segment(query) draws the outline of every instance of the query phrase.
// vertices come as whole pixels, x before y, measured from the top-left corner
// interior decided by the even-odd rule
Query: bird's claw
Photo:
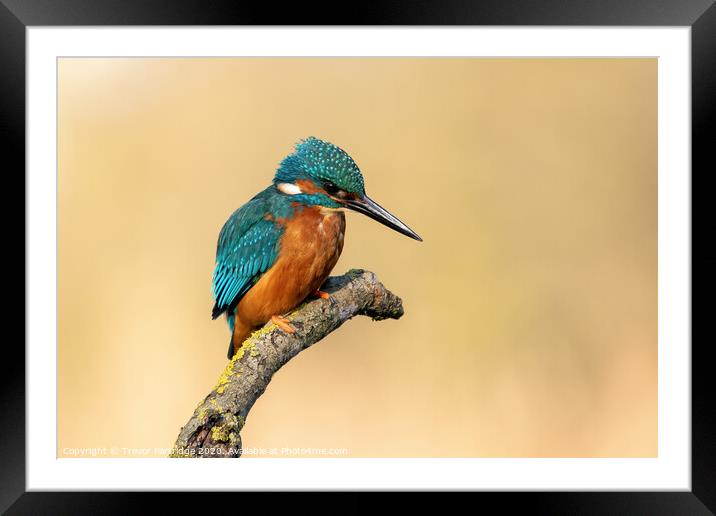
[[[291,334],[297,333],[296,332],[295,328],[290,324],[289,320],[285,318],[280,316],[275,315],[271,317],[271,321],[277,326],[285,332]]]
[[[320,290],[317,290],[312,294],[316,297],[318,297],[322,299],[330,299],[331,297],[332,296],[328,293]]]

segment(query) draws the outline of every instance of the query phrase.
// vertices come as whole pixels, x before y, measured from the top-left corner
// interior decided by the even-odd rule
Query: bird
[[[312,136],[297,142],[293,152],[281,160],[270,185],[232,213],[219,232],[212,284],[213,307],[212,320],[225,313],[231,336],[227,356],[229,360],[236,354],[247,337],[270,321],[287,333],[296,333],[285,315],[310,296],[327,299],[331,296],[320,289],[341,255],[346,227],[344,208],[359,212],[410,238],[421,241],[421,237],[405,224],[366,195],[363,174],[348,153],[332,143]]]

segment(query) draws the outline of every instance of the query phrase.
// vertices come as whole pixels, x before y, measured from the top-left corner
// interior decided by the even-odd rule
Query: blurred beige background
[[[332,141],[352,155],[364,173],[369,194],[415,229],[426,241],[418,244],[356,213],[349,213],[345,248],[335,273],[355,267],[373,270],[388,287],[405,299],[406,315],[399,321],[353,320],[282,368],[254,407],[242,434],[246,448],[341,448],[351,457],[624,457],[657,455],[657,62],[653,59],[209,59],[61,59],[59,63],[59,359],[58,456],[76,456],[78,448],[103,448],[108,456],[160,456],[223,370],[229,334],[224,319],[212,321],[210,288],[217,234],[229,214],[270,182],[276,167],[297,140],[312,135]]]

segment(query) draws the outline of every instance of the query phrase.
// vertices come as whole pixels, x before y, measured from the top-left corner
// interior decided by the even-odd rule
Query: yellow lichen
[[[227,385],[228,385],[232,376],[241,375],[240,371],[235,370],[236,363],[244,357],[248,351],[250,357],[255,357],[260,354],[255,344],[264,336],[270,334],[278,327],[272,323],[268,323],[259,329],[253,332],[248,339],[244,341],[239,349],[228,362],[224,370],[218,380],[215,390],[218,394],[224,393]]]
[[[229,382],[230,378],[233,374],[233,369],[227,366],[227,367],[221,375],[215,388],[216,392],[220,394],[224,392],[226,386]]]
[[[244,421],[242,417],[238,417],[232,414],[226,414],[223,424],[212,427],[211,432],[212,440],[216,442],[227,442],[231,444],[236,444],[238,441],[239,431]]]
[[[235,363],[243,356],[244,352],[244,344],[228,363],[219,378],[217,384],[215,388],[216,392],[220,394],[224,392],[226,386],[229,382],[231,377],[235,374],[234,367]]]
[[[228,441],[229,433],[226,429],[226,425],[220,425],[218,426],[214,426],[211,430],[211,435],[213,440],[217,442],[224,442]]]
[[[242,346],[249,342],[254,342],[266,335],[272,332],[277,326],[273,323],[270,322],[252,333],[249,338]]]

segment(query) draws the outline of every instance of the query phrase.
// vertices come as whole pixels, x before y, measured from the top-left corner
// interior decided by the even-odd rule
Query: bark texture
[[[214,388],[198,406],[179,434],[170,457],[219,457],[238,458],[241,454],[241,431],[251,408],[267,387],[274,373],[300,352],[319,341],[356,315],[368,316],[374,320],[397,319],[403,315],[402,300],[384,287],[372,272],[360,270],[352,270],[342,276],[329,278],[321,289],[332,296],[328,299],[316,299],[305,302],[287,316],[295,330],[296,334],[288,334],[270,322],[261,329],[253,333],[229,362]]]

